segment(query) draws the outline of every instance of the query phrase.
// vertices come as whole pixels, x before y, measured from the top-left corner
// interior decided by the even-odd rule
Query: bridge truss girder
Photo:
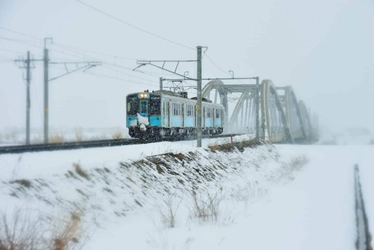
[[[272,142],[279,142],[294,143],[294,139],[291,133],[288,121],[280,99],[277,92],[275,87],[271,80],[263,80],[261,84],[261,108],[262,112],[263,125],[263,137],[266,138],[267,133],[267,139]]]
[[[291,134],[292,134],[295,141],[304,141],[308,140],[308,138],[305,129],[305,125],[303,117],[302,118],[300,107],[295,94],[292,87],[291,86],[288,86],[284,87],[276,87],[279,96],[282,101],[283,106],[290,128]],[[283,90],[284,94],[279,93],[279,90]]]
[[[312,126],[308,111],[303,101],[297,101],[296,96],[291,86],[281,87],[275,87],[271,80],[263,80],[260,86],[253,84],[225,84],[220,80],[215,80],[207,83],[202,90],[202,97],[209,98],[212,91],[216,91],[214,101],[217,102],[217,92],[220,97],[220,103],[224,106],[226,111],[225,122],[225,133],[237,132],[253,133],[254,129],[261,137],[271,142],[282,142],[291,143],[305,141],[314,141],[318,136],[318,132],[316,128]],[[231,117],[229,117],[228,95],[234,93],[242,93],[232,113]],[[260,118],[262,123],[260,132],[259,123]],[[282,95],[279,90],[285,90]],[[258,95],[261,99],[257,102]],[[259,118],[255,115],[260,113]]]
[[[225,132],[229,132],[234,129],[236,129],[235,132],[248,132],[248,126],[244,125],[245,131],[239,131],[240,129],[234,126],[240,117],[239,114],[241,113],[245,118],[240,122],[244,123],[247,119],[249,123],[249,117],[253,116],[256,110],[253,107],[256,102],[257,84],[225,84],[219,80],[215,80],[207,83],[204,87],[202,91],[202,97],[209,99],[210,93],[215,90],[219,93],[220,97],[220,102],[224,107],[226,112],[225,121]],[[240,98],[234,109],[233,113],[229,120],[229,112],[228,95],[233,93],[242,93]]]

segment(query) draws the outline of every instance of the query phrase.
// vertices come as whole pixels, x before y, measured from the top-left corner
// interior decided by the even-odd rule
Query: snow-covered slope
[[[362,167],[364,193],[368,194],[370,187],[368,162],[374,163],[371,146],[295,146],[287,145],[277,146],[263,145],[256,148],[243,148],[220,151],[208,150],[207,145],[215,146],[228,141],[204,140],[202,149],[196,149],[195,142],[168,142],[100,149],[90,149],[42,153],[30,153],[18,155],[0,155],[0,210],[9,213],[20,206],[47,216],[80,211],[82,232],[80,244],[86,249],[299,249],[352,249],[356,240],[353,196],[353,164],[360,163]],[[367,198],[368,212],[373,206],[372,199]],[[234,138],[238,141],[248,138]]]

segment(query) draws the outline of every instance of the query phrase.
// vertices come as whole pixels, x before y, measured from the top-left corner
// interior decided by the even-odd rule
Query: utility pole
[[[260,93],[259,84],[259,77],[256,77],[256,137],[257,141],[259,139],[260,125],[260,114],[259,116],[260,110],[260,96],[259,91]]]
[[[196,109],[197,113],[196,118],[197,118],[196,122],[197,128],[197,147],[201,147],[202,145],[202,95],[202,48],[201,46],[197,46],[197,102]]]
[[[47,48],[47,42],[49,39],[52,43],[52,38],[44,38],[44,54],[43,59],[30,59],[30,54],[28,50],[27,55],[27,59],[25,60],[23,59],[15,60],[15,62],[22,62],[27,64],[19,67],[23,68],[27,68],[27,75],[26,79],[27,83],[27,105],[26,128],[26,144],[29,144],[30,130],[30,84],[31,79],[30,68],[30,62],[39,61],[43,61],[44,67],[44,120],[44,143],[48,144],[49,130],[49,82],[79,70],[87,70],[91,68],[96,66],[101,65],[101,62],[94,61],[88,62],[50,62],[49,55],[49,51]],[[49,64],[65,64],[66,73],[50,79],[49,76]],[[68,70],[67,64],[68,65],[70,64],[76,65],[76,68],[73,70]]]
[[[47,144],[48,142],[48,118],[48,113],[49,109],[48,104],[49,90],[48,86],[49,78],[48,66],[49,62],[49,52],[46,45],[47,45],[47,40],[51,40],[52,42],[52,38],[45,38],[44,41],[44,55],[43,59],[44,67],[44,143]]]
[[[30,51],[27,52],[26,69],[26,82],[27,86],[26,101],[26,145],[29,145],[30,143],[30,105],[31,107],[30,98],[30,82],[31,78],[30,71]]]
[[[27,59],[19,59],[14,61],[20,63],[19,67],[22,68],[26,68],[26,116],[26,145],[30,145],[30,110],[31,104],[30,97],[30,93],[31,73],[31,62],[36,60],[30,58],[30,53],[31,52],[27,51]]]

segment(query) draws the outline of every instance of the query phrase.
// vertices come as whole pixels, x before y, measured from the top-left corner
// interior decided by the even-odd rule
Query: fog
[[[50,1],[46,0],[0,0],[0,130],[5,128],[24,127],[26,118],[26,97],[25,70],[13,61],[24,58],[28,49],[35,59],[43,59],[44,38],[52,38],[53,42],[46,45],[49,50],[51,62],[72,62],[99,61],[104,64],[84,71],[79,70],[50,82],[49,105],[50,127],[125,127],[125,96],[133,92],[158,89],[160,77],[177,77],[151,66],[140,67],[141,72],[131,70],[137,67],[136,59],[164,60],[196,59],[196,46],[208,46],[203,58],[203,77],[230,77],[229,69],[234,72],[235,77],[258,76],[262,79],[271,79],[276,86],[292,85],[299,100],[304,100],[309,109],[319,115],[320,126],[334,130],[352,127],[363,127],[374,131],[374,119],[372,114],[374,86],[374,2],[370,0],[351,0],[309,1],[283,0],[183,1],[161,0],[157,1],[81,0]],[[33,64],[31,86],[31,127],[40,129],[43,125],[43,63],[37,60]],[[188,71],[190,76],[196,76],[196,63],[179,64],[177,71],[181,74]],[[50,79],[66,73],[64,64],[50,65]],[[76,64],[68,64],[68,70],[76,70]],[[195,82],[186,82],[185,86],[193,86]],[[172,71],[176,65],[167,65]],[[195,92],[191,87],[191,96]]]

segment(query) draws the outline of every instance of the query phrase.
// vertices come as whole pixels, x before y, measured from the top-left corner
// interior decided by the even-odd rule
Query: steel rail
[[[166,138],[158,140],[149,140],[133,139],[127,138],[129,139],[119,139],[97,140],[90,141],[72,142],[53,143],[47,144],[38,144],[10,146],[4,146],[0,147],[0,154],[13,154],[31,152],[51,151],[64,150],[71,150],[89,148],[109,147],[116,146],[131,145],[151,143],[155,142],[168,141],[173,141],[184,140],[181,138]],[[216,136],[206,135],[202,138],[218,138],[234,136],[240,134],[233,134],[231,135],[214,135]],[[195,138],[184,139],[185,140],[195,140]]]
[[[373,250],[371,245],[372,237],[370,232],[368,219],[366,214],[364,200],[360,181],[359,166],[355,164],[354,168],[354,172],[355,194],[355,201],[356,223],[357,229],[356,250]]]

